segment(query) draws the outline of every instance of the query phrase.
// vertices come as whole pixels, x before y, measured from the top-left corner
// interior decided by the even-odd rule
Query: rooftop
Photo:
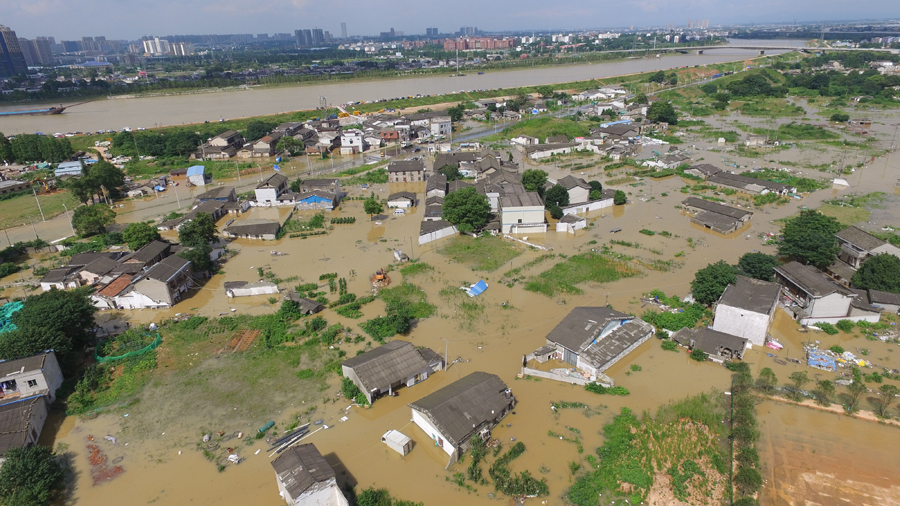
[[[846,295],[851,295],[853,292],[835,282],[829,277],[814,267],[801,264],[795,261],[790,262],[790,263],[775,267],[775,271],[790,281],[802,290],[814,297],[823,297],[836,292]]]
[[[127,261],[133,261],[146,263],[151,261],[158,256],[167,252],[171,246],[171,243],[155,240],[154,241],[146,245],[130,255],[127,259]]]
[[[142,278],[147,278],[152,279],[166,283],[172,279],[175,275],[189,265],[190,261],[176,255],[172,255],[167,257],[152,267]]]
[[[606,369],[614,359],[627,349],[655,331],[649,323],[639,319],[635,319],[620,326],[587,348],[582,354],[584,359],[600,370]]]
[[[291,499],[296,498],[312,487],[320,486],[328,486],[336,476],[334,471],[318,450],[313,444],[304,444],[289,448],[271,463],[279,479],[284,485],[287,491],[291,495]]]
[[[436,221],[422,221],[420,225],[420,235],[424,235],[441,230],[455,226],[451,223],[443,220],[438,220]]]
[[[398,161],[392,161],[388,166],[388,172],[404,172],[425,171],[425,163],[420,160],[400,160]]]
[[[405,341],[395,340],[356,356],[343,362],[343,366],[353,369],[366,391],[371,391],[378,388],[385,388],[399,381],[404,381],[408,378],[425,370],[428,364],[413,344]]]
[[[712,212],[742,221],[746,217],[751,216],[753,213],[749,211],[735,208],[718,203],[709,201],[695,197],[689,197],[682,202],[683,205]]]
[[[248,219],[235,222],[223,229],[233,235],[238,236],[242,235],[257,236],[272,234],[277,234],[280,227],[279,223],[271,220],[261,219]]]
[[[195,198],[202,201],[206,200],[225,199],[230,198],[231,194],[235,191],[235,187],[231,186],[221,186],[209,190],[203,193]]]
[[[728,285],[717,304],[734,307],[757,313],[768,314],[773,310],[781,289],[780,285],[750,278],[743,276],[738,276],[735,284]]]
[[[512,402],[507,393],[508,387],[497,375],[482,372],[474,372],[409,405],[410,407],[429,416],[437,429],[453,443],[458,445],[464,442],[477,426],[485,422],[498,418]]]
[[[629,320],[635,317],[606,307],[576,307],[545,337],[548,341],[557,343],[573,351],[580,351],[584,349],[598,336],[610,320]]]
[[[577,187],[585,189],[590,190],[591,188],[590,184],[583,179],[574,177],[570,175],[568,175],[558,180],[558,183],[567,189],[571,189]]]
[[[691,329],[685,328],[672,334],[672,339],[682,345],[690,347],[698,348],[710,355],[720,355],[720,350],[725,349],[742,354],[748,340],[743,338],[708,328]]]
[[[863,230],[855,226],[851,226],[840,231],[835,234],[839,240],[852,244],[866,251],[872,251],[888,243]]]
[[[256,187],[259,188],[276,188],[282,184],[287,181],[287,177],[279,173],[275,173],[267,178]]]
[[[0,378],[26,371],[42,370],[44,366],[47,356],[53,351],[48,351],[31,356],[15,360],[5,361],[0,361]]]
[[[407,199],[414,203],[416,200],[416,194],[411,192],[405,191],[395,193],[388,195],[388,200]]]
[[[11,449],[24,447],[28,436],[33,409],[37,403],[43,403],[47,402],[42,395],[21,399],[17,399],[4,404],[0,404],[0,455],[4,454]]]

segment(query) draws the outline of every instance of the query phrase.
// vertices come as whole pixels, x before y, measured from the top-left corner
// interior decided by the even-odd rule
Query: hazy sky
[[[371,0],[143,0],[0,0],[0,22],[15,29],[19,37],[54,36],[58,40],[71,40],[86,36],[104,35],[108,38],[134,40],[146,35],[253,33],[293,32],[297,28],[321,28],[339,36],[341,22],[347,22],[349,35],[370,35],[393,28],[409,34],[423,34],[426,27],[437,27],[442,33],[455,32],[462,26],[476,26],[483,30],[553,30],[675,24],[683,27],[689,19],[709,19],[711,26],[721,23],[741,23],[803,20],[828,20],[896,17],[900,14],[896,0],[629,0],[480,0],[379,2]]]

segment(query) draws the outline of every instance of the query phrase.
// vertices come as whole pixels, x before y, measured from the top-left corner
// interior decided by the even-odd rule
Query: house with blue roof
[[[212,182],[212,176],[207,171],[206,167],[201,165],[196,165],[188,168],[186,176],[189,183],[195,186],[204,186]]]

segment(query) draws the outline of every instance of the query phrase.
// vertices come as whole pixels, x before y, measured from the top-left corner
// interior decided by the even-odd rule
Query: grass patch
[[[481,298],[477,298],[469,297],[466,292],[456,287],[451,286],[440,290],[439,295],[455,311],[449,317],[457,322],[458,327],[462,330],[469,331],[474,331],[476,327],[476,322],[484,322],[485,306]]]
[[[551,297],[558,293],[577,294],[584,292],[576,285],[587,281],[605,283],[639,275],[639,271],[612,257],[593,252],[589,252],[584,254],[574,255],[544,272],[531,278],[526,284],[525,289]]]
[[[0,201],[0,228],[6,228],[30,223],[29,216],[36,222],[40,221],[41,214],[34,196],[30,193]],[[80,204],[68,190],[61,190],[51,194],[42,194],[38,196],[41,208],[46,219],[65,212],[64,203],[71,213]]]
[[[477,271],[493,271],[521,254],[522,250],[514,243],[495,236],[485,236],[474,238],[467,236],[458,236],[453,239],[449,245],[438,252],[449,257],[454,261],[468,266]]]
[[[387,168],[379,168],[363,173],[364,174],[354,176],[342,181],[342,185],[380,184],[385,184],[388,180]]]
[[[590,135],[590,128],[596,124],[586,121],[578,122],[567,119],[548,117],[520,121],[516,125],[504,129],[497,135],[498,139],[510,139],[522,135],[527,135],[540,139],[542,143],[546,137],[557,135],[566,135],[570,140],[576,137],[586,137]]]
[[[846,205],[824,204],[817,210],[821,213],[834,218],[843,225],[848,226],[858,223],[868,221],[871,214],[865,207],[854,207]]]
[[[400,269],[400,273],[405,277],[409,277],[428,272],[434,271],[434,268],[430,264],[423,262],[411,262]]]
[[[792,123],[780,125],[777,131],[777,139],[786,141],[791,140],[797,141],[800,140],[822,140],[839,139],[839,135],[824,128],[819,126],[792,122]],[[772,131],[762,128],[752,128],[753,133],[764,135],[770,135]]]
[[[812,192],[816,190],[826,188],[831,186],[831,182],[793,176],[786,172],[777,170],[767,169],[755,172],[745,172],[741,174],[748,177],[761,180],[780,183],[796,187],[799,192]]]

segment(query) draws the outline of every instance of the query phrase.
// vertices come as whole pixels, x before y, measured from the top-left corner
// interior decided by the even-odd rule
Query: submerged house
[[[430,374],[442,369],[443,361],[439,355],[427,348],[418,349],[410,342],[395,340],[347,360],[342,363],[343,376],[351,380],[365,396],[369,404],[382,395],[394,395],[394,391],[402,386],[410,387],[428,378]]]
[[[699,349],[706,353],[710,359],[719,363],[732,359],[742,359],[743,355],[748,343],[747,339],[708,328],[692,329],[684,328],[671,335],[673,341],[691,350]]]
[[[59,364],[52,350],[16,360],[0,362],[0,424],[0,465],[2,465],[6,452],[15,448],[27,448],[36,445],[41,433],[51,405],[55,399],[55,393],[62,383],[63,377]]]
[[[275,283],[263,281],[258,282],[236,281],[224,282],[224,289],[228,298],[247,296],[279,294],[279,288]]]
[[[349,506],[348,501],[337,484],[335,472],[313,444],[305,444],[297,446],[290,447],[271,463],[275,471],[279,492],[282,498],[291,506]]]
[[[714,321],[712,329],[745,338],[753,345],[764,346],[769,327],[773,321],[781,288],[778,284],[758,280],[742,276],[738,276],[735,284],[729,284],[716,304]]]
[[[782,293],[782,305],[803,325],[821,322],[835,323],[842,319],[857,321],[863,320],[871,322],[880,321],[881,308],[871,306],[864,296],[838,283],[814,267],[794,262],[775,267],[775,281],[783,286]]]
[[[450,456],[448,466],[458,461],[461,454],[469,448],[471,437],[489,438],[491,429],[497,425],[516,404],[516,399],[504,382],[496,375],[483,372],[474,372],[410,404],[413,422],[444,451]]]
[[[546,336],[546,344],[554,348],[553,358],[568,363],[593,377],[606,370],[647,340],[654,333],[654,329],[650,324],[632,316],[606,307],[576,307]]]

